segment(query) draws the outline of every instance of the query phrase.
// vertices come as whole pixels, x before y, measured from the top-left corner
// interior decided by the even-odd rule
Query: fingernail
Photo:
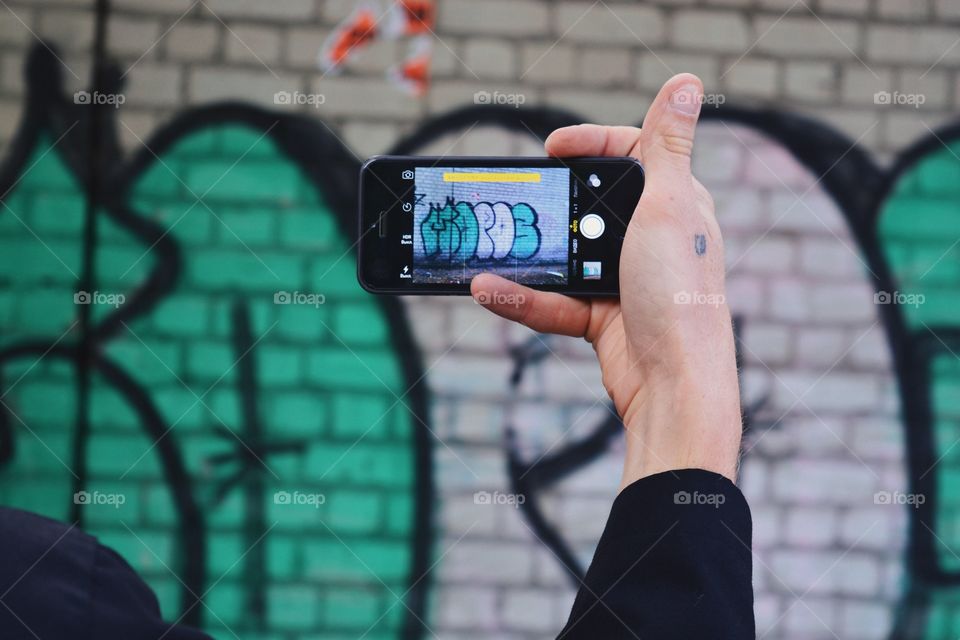
[[[696,115],[699,111],[700,107],[699,88],[694,84],[687,84],[678,89],[671,95],[670,102],[671,107],[678,112],[690,115]]]

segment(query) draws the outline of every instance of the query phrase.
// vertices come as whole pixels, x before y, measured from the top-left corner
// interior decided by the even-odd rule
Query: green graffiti
[[[537,227],[538,219],[535,210],[525,203],[514,204],[481,202],[474,205],[462,201],[456,203],[449,197],[443,205],[431,204],[419,228],[425,255],[428,259],[444,262],[465,262],[472,259],[486,260],[519,259],[529,259],[540,250],[541,234]]]
[[[878,229],[881,245],[894,275],[897,290],[877,293],[877,303],[897,304],[904,317],[912,346],[907,355],[929,378],[929,397],[920,400],[929,403],[933,448],[930,469],[919,469],[926,481],[932,481],[936,497],[928,524],[932,549],[931,563],[935,570],[956,575],[960,567],[955,551],[960,545],[960,450],[955,446],[960,435],[960,372],[955,353],[960,346],[948,336],[960,326],[960,248],[954,240],[960,236],[960,163],[957,159],[960,143],[954,142],[947,148],[938,146],[936,152],[923,158],[901,177],[882,208]],[[902,626],[911,628],[926,638],[955,637],[960,630],[960,591],[946,582],[934,587],[934,582],[913,580]],[[921,525],[917,533],[926,537],[927,533]]]
[[[205,518],[207,587],[201,618],[204,628],[216,638],[270,632],[289,637],[401,637],[405,607],[398,599],[409,588],[414,530],[414,428],[401,365],[383,308],[357,285],[348,246],[322,194],[261,130],[222,124],[199,131],[178,141],[132,185],[131,211],[160,225],[182,250],[182,269],[174,289],[146,314],[132,319],[102,345],[102,356],[120,365],[157,407],[168,430],[161,439],[179,450]],[[157,592],[165,618],[180,617],[182,556],[177,534],[181,521],[155,440],[144,431],[140,415],[109,378],[93,376],[84,504],[84,527],[121,553]],[[0,337],[3,346],[32,339],[75,345],[76,285],[82,251],[83,194],[47,136],[26,165],[36,163],[4,201],[24,222],[0,213]],[[0,466],[0,498],[4,503],[65,520],[73,509],[71,459],[77,403],[75,367],[62,359],[28,357],[5,362],[0,373],[14,444],[12,457]],[[95,256],[100,292],[133,295],[165,257],[106,215],[100,215]],[[323,295],[323,305],[274,299],[279,290]],[[98,323],[116,309],[96,306],[92,314]],[[96,501],[106,495],[123,495],[123,503]]]

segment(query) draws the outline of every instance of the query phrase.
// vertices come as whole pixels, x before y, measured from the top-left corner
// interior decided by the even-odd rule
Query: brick
[[[572,42],[600,43],[604,44],[619,43],[642,46],[647,48],[661,42],[664,37],[664,21],[659,10],[655,8],[633,4],[614,3],[564,2],[557,5],[554,32],[563,39]]]
[[[760,97],[773,97],[779,93],[778,82],[780,75],[777,63],[771,60],[744,58],[725,70],[722,79],[726,91],[733,95],[746,95]]]
[[[867,28],[866,45],[867,61],[894,62],[900,64],[907,62],[913,62],[928,66],[936,64],[945,66],[957,63],[960,58],[960,48],[952,46],[956,43],[956,32],[950,29],[926,25],[922,27],[896,27],[884,25],[872,25]]]
[[[750,46],[749,35],[749,27],[745,19],[740,15],[730,12],[695,10],[681,10],[674,15],[672,27],[672,42],[680,47],[711,52],[742,52]]]
[[[616,86],[621,88],[633,78],[631,54],[627,49],[595,49],[584,51],[579,61],[581,82],[589,85],[606,86]]]
[[[371,620],[376,621],[382,613],[386,610],[386,606],[382,606],[374,592],[348,588],[339,588],[328,593],[323,601],[324,607],[324,618],[327,624],[335,628],[353,628],[361,632],[365,632],[369,628]]]
[[[134,151],[141,148],[155,130],[157,125],[157,118],[154,113],[123,106],[122,124],[117,128],[121,144],[127,151]]]
[[[61,51],[85,51],[93,44],[94,16],[93,11],[59,10],[52,9],[41,12],[39,21],[36,29],[37,36],[56,44]]]
[[[497,618],[497,593],[495,589],[486,587],[456,586],[440,589],[438,596],[439,601],[437,609],[438,615],[438,625],[444,629],[462,629],[469,630],[483,627]]]
[[[228,243],[238,236],[250,247],[269,246],[276,243],[275,227],[277,222],[275,212],[264,210],[238,209],[222,207],[217,207],[216,211],[219,222],[217,230],[223,242]]]
[[[575,49],[571,46],[553,42],[534,42],[523,44],[520,50],[520,79],[525,82],[539,84],[558,83],[570,81],[574,78],[576,61]]]
[[[797,248],[792,240],[781,237],[770,235],[750,247],[740,258],[739,263],[746,269],[760,273],[786,273],[795,271]]]
[[[504,608],[502,614],[502,620],[509,628],[532,632],[544,632],[553,631],[557,625],[554,601],[549,592],[533,589],[509,589],[504,595]]]
[[[199,296],[179,296],[174,300],[165,300],[152,314],[154,325],[159,331],[182,336],[202,336],[208,328],[210,310],[210,304],[206,298]]]
[[[781,623],[784,635],[790,634],[796,637],[814,637],[825,632],[829,632],[837,626],[836,616],[837,606],[832,599],[816,598],[814,592],[803,598],[803,605],[790,608],[785,614]],[[818,562],[817,567],[822,567]],[[802,593],[806,590],[798,592]]]
[[[801,328],[798,337],[798,361],[804,364],[831,367],[848,351],[853,338],[841,330],[829,328],[812,328]]]
[[[854,15],[859,16],[864,14],[868,11],[870,0],[819,0],[818,12],[822,14],[828,14],[833,13]]]
[[[173,14],[179,15],[184,13],[195,4],[195,0],[115,0],[114,5],[119,9],[130,9],[138,11],[149,11],[150,13]]]
[[[754,19],[754,27],[759,39],[756,47],[758,51],[777,54],[800,55],[808,55],[820,57],[830,56],[846,58],[860,49],[860,30],[856,23],[844,20],[821,21],[814,17],[786,17],[778,22],[776,17],[762,16]]]
[[[566,108],[578,113],[590,113],[590,121],[601,124],[620,125],[630,125],[640,123],[648,105],[654,97],[650,94],[644,95],[631,91],[609,90],[602,92],[583,90],[547,89],[547,103]]]
[[[844,603],[840,615],[840,626],[837,631],[844,637],[878,637],[887,633],[894,626],[893,613],[886,604],[853,601]]]
[[[325,103],[318,109],[322,115],[359,117],[372,116],[397,118],[412,117],[418,113],[420,103],[414,98],[401,93],[380,78],[374,79],[325,76],[314,80],[311,91],[325,95]],[[464,102],[470,98],[472,93],[464,96]]]
[[[935,9],[938,16],[948,18],[960,18],[960,6],[952,0],[934,0],[935,4]]]
[[[293,26],[285,33],[285,60],[291,66],[315,69],[319,66],[318,55],[326,40],[330,36],[331,30],[312,26]]]
[[[802,547],[820,547],[831,544],[837,535],[837,514],[833,511],[817,507],[798,507],[789,509],[786,521],[785,532],[785,538],[788,543]]]
[[[905,106],[911,110],[926,111],[932,108],[945,108],[949,101],[950,85],[945,71],[937,69],[912,69],[900,72],[898,80],[899,91],[907,96],[922,95],[925,103],[916,108],[909,104]]]
[[[792,351],[791,347],[792,343],[791,333],[786,327],[773,324],[763,324],[747,321],[742,338],[747,347],[744,351],[744,358],[748,361],[758,359],[768,366],[785,363]]]
[[[129,105],[140,105],[153,108],[163,105],[175,105],[181,103],[181,86],[182,78],[180,68],[172,65],[156,64],[151,62],[143,61],[135,66],[128,77],[129,87],[125,92]]]
[[[262,21],[279,22],[297,21],[312,18],[315,12],[313,0],[286,0],[282,3],[272,4],[265,4],[256,0],[206,0],[206,8],[225,21],[230,18],[256,18]]]
[[[237,25],[232,27],[224,34],[227,60],[260,65],[270,65],[279,61],[281,44],[279,34],[275,29],[250,25]]]
[[[347,146],[361,158],[372,156],[391,148],[400,137],[400,131],[395,124],[360,120],[353,120],[343,125],[342,136]]]
[[[286,630],[306,630],[317,626],[320,619],[320,609],[324,601],[320,597],[315,586],[291,584],[289,585],[270,585],[266,587],[267,603],[267,623],[271,629]]]
[[[874,493],[880,488],[875,486],[876,479],[872,473],[858,462],[852,462],[841,460],[816,460],[808,458],[794,457],[782,462],[773,470],[772,485],[774,495],[781,499],[810,505],[855,503],[872,506]],[[796,482],[797,477],[803,477],[809,480],[803,483]]]
[[[165,49],[166,57],[170,59],[213,62],[214,53],[218,50],[222,30],[217,23],[182,20],[165,36],[161,46]]]
[[[851,239],[845,239],[841,242],[834,238],[805,238],[800,244],[800,265],[803,272],[812,275],[835,280],[839,278],[845,278],[852,279],[862,275],[865,271],[865,267],[858,258],[858,254],[850,250],[854,247]]]
[[[142,57],[154,57],[157,49],[155,45],[161,33],[159,22],[154,19],[147,19],[114,14],[107,22],[107,41],[111,53],[128,55],[136,59]]]
[[[869,69],[858,63],[845,65],[842,71],[841,95],[844,103],[863,105],[875,105],[875,94],[882,91],[891,92],[894,87],[893,73],[888,70],[873,66]]]
[[[472,586],[491,584],[505,585],[509,584],[522,585],[528,583],[531,577],[533,568],[533,558],[526,545],[513,543],[474,542],[465,538],[455,545],[440,543],[441,547],[450,549],[439,569],[443,581],[467,583]]]
[[[644,51],[640,53],[638,69],[639,82],[641,87],[648,90],[657,91],[669,78],[678,73],[687,72],[695,74],[703,81],[706,92],[712,92],[719,86],[718,60],[714,57],[701,55],[658,51]]]
[[[516,76],[516,58],[513,45],[507,41],[491,39],[469,39],[464,43],[462,57],[464,66],[470,71],[482,78],[510,78]]]
[[[909,2],[905,3],[897,0],[877,0],[877,10],[880,16],[898,19],[915,20],[922,20],[928,18],[929,14],[929,5],[925,2]]]
[[[295,76],[285,73],[276,77],[265,69],[252,69],[247,70],[227,69],[219,67],[198,67],[189,72],[187,90],[188,99],[193,102],[203,102],[230,99],[241,99],[273,108],[277,106],[273,98],[277,92],[296,90],[300,85],[299,79]]]
[[[541,35],[547,30],[548,20],[548,7],[542,3],[531,0],[489,0],[480,4],[469,0],[447,0],[438,9],[438,33],[442,36],[448,33],[490,34],[499,36],[520,35]]]
[[[814,63],[792,62],[786,64],[785,85],[787,95],[803,101],[825,103],[834,101],[838,90],[838,73],[833,63]]]
[[[33,37],[30,33],[30,29],[36,29],[32,12],[28,11],[16,10],[16,12],[6,11],[0,17],[0,41],[11,47],[23,47],[29,44]]]

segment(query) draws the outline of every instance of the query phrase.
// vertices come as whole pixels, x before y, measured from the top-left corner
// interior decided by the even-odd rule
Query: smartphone
[[[549,158],[376,156],[363,164],[360,175],[358,265],[358,281],[368,292],[390,294],[468,294],[472,277],[487,271],[534,288],[579,296],[614,296],[619,294],[619,257],[627,226],[642,192],[645,177],[640,163],[633,158]]]

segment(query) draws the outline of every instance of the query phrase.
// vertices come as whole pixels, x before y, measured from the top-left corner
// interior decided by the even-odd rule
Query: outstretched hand
[[[604,385],[627,429],[627,455],[622,486],[657,472],[691,467],[707,469],[735,479],[742,428],[731,318],[724,296],[724,264],[722,240],[709,193],[691,174],[690,158],[703,92],[700,80],[689,73],[670,78],[654,100],[641,128],[584,124],[555,130],[545,142],[546,152],[555,157],[592,156],[632,156],[644,164],[645,188],[627,229],[620,259],[620,299],[575,299],[558,293],[537,291],[491,274],[482,274],[473,279],[470,289],[475,298],[500,316],[523,323],[535,331],[582,337],[592,344],[600,362]]]

